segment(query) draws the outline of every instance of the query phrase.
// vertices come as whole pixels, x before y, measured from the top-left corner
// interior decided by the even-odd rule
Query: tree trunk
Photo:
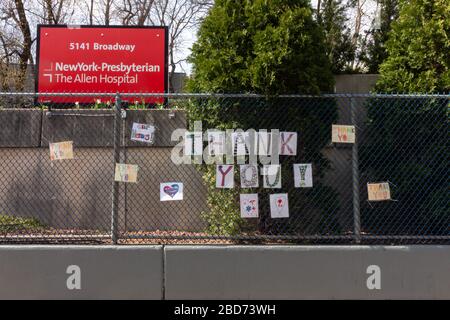
[[[319,23],[320,21],[320,16],[321,4],[321,0],[318,0],[317,5],[316,14],[316,18]]]
[[[93,14],[94,0],[91,0],[89,12],[89,24],[92,25],[93,25]]]
[[[29,24],[25,12],[24,5],[22,0],[15,0],[16,9],[19,17],[19,26],[23,36],[23,46],[22,51],[19,55],[20,60],[19,63],[19,67],[20,71],[18,79],[17,78],[16,89],[17,91],[21,91],[24,89],[28,62],[31,56],[31,50],[32,42],[30,29]]]

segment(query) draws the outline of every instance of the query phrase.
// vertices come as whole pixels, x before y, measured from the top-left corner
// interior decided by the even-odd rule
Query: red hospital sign
[[[82,26],[74,27],[62,25],[38,25],[38,38],[37,55],[38,59],[37,92],[42,93],[148,93],[162,93],[167,92],[167,27],[104,27]],[[40,96],[38,102],[49,101],[56,103],[69,102],[92,103],[96,97],[92,96]],[[161,102],[162,98],[146,97],[144,102]],[[130,99],[140,99],[138,95]]]

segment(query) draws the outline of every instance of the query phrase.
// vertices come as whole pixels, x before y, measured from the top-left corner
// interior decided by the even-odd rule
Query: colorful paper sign
[[[270,197],[270,205],[271,217],[274,218],[288,218],[289,216],[288,194],[287,193],[284,193],[280,194],[271,194]]]
[[[224,155],[225,153],[225,132],[219,131],[208,131],[208,152],[210,156],[217,156]]]
[[[216,187],[219,188],[233,188],[234,186],[234,165],[217,165],[216,168]]]
[[[53,143],[49,143],[50,155],[50,160],[52,161],[56,160],[73,159],[74,155],[73,154],[73,141],[65,141],[63,142]]]
[[[294,173],[294,182],[295,188],[306,188],[313,187],[312,166],[312,164],[295,164],[293,165]]]
[[[297,151],[297,133],[295,132],[280,132],[279,139],[279,154],[282,155],[296,155]]]
[[[116,163],[115,170],[115,181],[122,182],[136,183],[137,181],[138,165],[126,164]]]
[[[256,188],[259,186],[258,171],[258,166],[256,165],[240,165],[240,171],[241,187],[244,188]]]
[[[355,143],[355,127],[351,125],[332,125],[332,142],[337,143]]]
[[[154,141],[154,137],[155,127],[147,124],[133,123],[132,128],[131,136],[131,140],[141,142],[148,143],[152,144]]]
[[[390,188],[389,183],[385,182],[381,182],[383,183],[369,183],[367,184],[368,194],[368,200],[371,201],[380,201],[391,200]]]
[[[199,156],[203,155],[203,147],[202,132],[186,132],[185,134],[184,147],[184,154],[187,156]]]
[[[281,188],[281,165],[264,165],[263,168],[263,184],[264,188]]]
[[[244,218],[257,218],[259,213],[258,200],[258,194],[240,194],[240,207],[241,217]]]
[[[166,183],[160,183],[160,201],[170,201],[183,200],[183,183],[177,182],[168,182]]]

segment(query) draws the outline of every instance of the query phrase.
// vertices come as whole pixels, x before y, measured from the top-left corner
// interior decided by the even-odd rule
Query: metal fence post
[[[355,99],[354,97],[350,97],[351,117],[351,121],[355,128],[355,142],[352,147],[352,163],[353,201],[353,208],[354,230],[354,239],[356,243],[361,243],[361,232],[360,209],[360,194],[359,171],[358,144],[357,126],[357,113]]]
[[[115,170],[116,163],[119,163],[120,159],[120,155],[121,121],[121,102],[120,95],[117,93],[115,97],[114,130],[113,132],[114,136],[114,172]],[[113,244],[117,244],[118,238],[118,217],[119,195],[119,183],[113,179],[112,188],[112,200],[111,223],[111,236]]]

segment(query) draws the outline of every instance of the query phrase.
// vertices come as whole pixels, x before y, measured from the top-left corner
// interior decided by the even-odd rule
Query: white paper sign
[[[184,154],[187,156],[198,156],[203,155],[203,149],[202,132],[186,132],[185,135]]]
[[[217,165],[216,168],[216,187],[219,188],[233,188],[234,186],[234,165]]]
[[[282,155],[296,155],[297,151],[297,133],[295,132],[280,132],[279,147],[279,154]]]
[[[355,143],[355,127],[351,125],[332,125],[332,142],[335,143]]]
[[[240,194],[240,207],[241,217],[244,218],[257,218],[259,210],[258,205],[258,194]]]
[[[312,166],[312,164],[295,164],[293,165],[294,173],[294,182],[295,188],[302,188],[313,187]]]
[[[271,133],[269,132],[259,131],[256,136],[257,138],[257,143],[254,144],[258,146],[258,151],[254,153],[256,154],[261,155],[270,155],[271,153],[272,148],[271,139]]]
[[[247,132],[240,131],[236,132],[232,132],[232,144],[233,154],[239,156],[243,156],[249,154],[249,133]]]
[[[258,166],[256,165],[241,165],[240,167],[240,171],[241,187],[244,188],[256,188],[259,186],[258,171]]]
[[[264,165],[263,168],[263,184],[264,188],[281,188],[281,165]]]
[[[208,151],[210,156],[214,156],[223,155],[225,154],[225,132],[219,131],[208,131]]]
[[[177,182],[169,182],[167,183],[160,183],[160,201],[168,201],[183,200],[183,183]]]
[[[155,127],[147,124],[133,123],[132,128],[131,136],[131,140],[136,141],[153,144],[154,140]]]
[[[288,195],[287,193],[284,193],[280,194],[271,194],[270,197],[270,205],[271,217],[274,218],[285,218],[289,217]]]

